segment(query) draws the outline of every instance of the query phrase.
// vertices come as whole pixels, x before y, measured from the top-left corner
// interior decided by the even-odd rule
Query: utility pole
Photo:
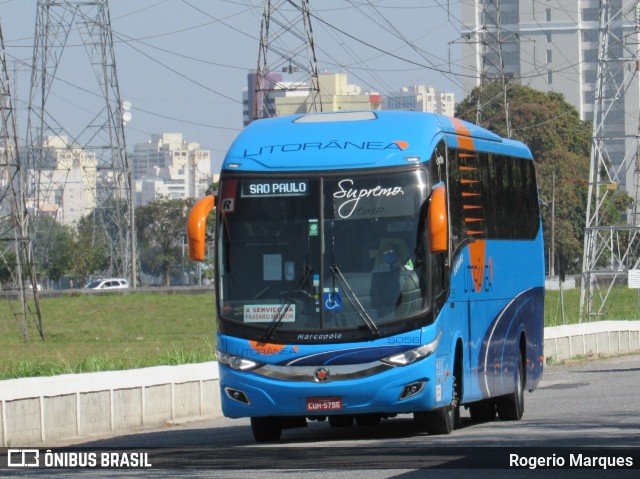
[[[549,262],[550,277],[553,277],[555,274],[555,262],[556,258],[555,253],[555,170],[552,174],[552,189],[551,212],[551,242],[550,249],[551,247]]]
[[[123,103],[120,96],[108,0],[84,0],[80,1],[38,0],[27,127],[28,183],[27,200],[37,215],[54,213],[57,220],[67,225],[76,225],[80,218],[92,215],[94,228],[93,239],[99,238],[107,244],[110,258],[109,275],[129,277],[131,286],[135,288],[137,283],[134,223],[133,180],[126,154]],[[83,210],[70,210],[67,195],[82,198]],[[73,44],[83,48],[70,48]]]
[[[636,140],[633,165],[633,182],[632,180],[633,202],[631,212],[630,224],[634,226],[640,226],[640,120],[639,118]],[[634,21],[635,25],[634,36],[634,42],[630,42],[633,46],[635,43],[635,70],[637,79],[640,71],[640,1],[636,1],[635,6],[635,12]],[[637,81],[637,90],[640,103],[640,81]],[[638,117],[640,118],[640,104],[639,109]]]
[[[18,145],[15,113],[11,96],[10,83],[6,62],[4,42],[0,24],[0,112],[1,116],[0,153],[0,267],[10,271],[11,281],[17,286],[21,305],[21,327],[24,340],[28,340],[28,320],[32,318],[41,338],[45,339],[39,302],[39,294],[34,263],[32,259],[31,240],[28,233],[29,215],[25,202],[24,187],[24,179]]]
[[[638,204],[640,200],[638,154],[640,147],[640,87],[638,83],[640,70],[640,4],[637,0],[623,2],[622,9],[617,1],[601,0],[599,10],[599,42],[591,154],[583,258],[580,312],[580,320],[587,320],[607,314],[613,300],[612,292],[625,284],[629,269],[637,269],[640,264],[640,224],[638,216]],[[631,199],[632,205],[622,214],[621,220],[612,215],[612,201],[619,189],[625,189]]]
[[[260,40],[257,69],[254,80],[253,97],[250,101],[252,105],[252,120],[278,116],[276,97],[286,97],[288,92],[308,91],[305,113],[322,111],[317,65],[310,11],[309,0],[265,0],[261,26]]]

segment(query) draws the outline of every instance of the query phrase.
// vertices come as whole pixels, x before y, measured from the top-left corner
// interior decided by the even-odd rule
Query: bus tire
[[[501,420],[519,420],[522,418],[524,411],[524,407],[525,377],[523,355],[519,351],[518,358],[518,363],[516,371],[515,391],[512,393],[498,399],[497,404],[497,411],[498,415]]]
[[[490,400],[484,400],[469,405],[469,411],[472,422],[477,423],[490,422],[496,419],[496,405],[494,401]]]
[[[277,441],[280,439],[282,431],[282,421],[276,417],[251,417],[251,427],[255,441],[259,443]]]
[[[456,426],[460,426],[460,414],[459,397],[460,389],[457,382],[455,373],[452,379],[452,402],[448,405],[432,411],[414,413],[414,419],[422,429],[426,430],[429,434],[436,435],[446,435],[451,434]]]
[[[433,435],[442,435],[451,434],[454,428],[455,418],[454,408],[450,405],[431,411],[421,412],[414,413],[414,419],[418,424],[420,428]]]

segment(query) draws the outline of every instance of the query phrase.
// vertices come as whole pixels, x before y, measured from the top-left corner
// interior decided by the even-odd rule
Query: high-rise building
[[[454,116],[455,106],[455,101],[454,92],[436,91],[433,86],[417,85],[412,86],[403,86],[398,92],[390,93],[383,99],[383,109],[390,110],[403,110],[435,113],[450,116]]]
[[[139,143],[134,146],[134,152],[129,154],[129,161],[132,166],[136,185],[136,204],[142,205],[159,198],[201,198],[212,181],[211,160],[210,150],[202,149],[198,143],[184,141],[181,133],[164,133],[154,135],[145,143]]]
[[[30,209],[37,210],[39,214],[47,215],[52,217],[62,224],[71,226],[76,225],[80,218],[89,214],[96,208],[98,170],[96,157],[94,153],[88,152],[76,145],[70,144],[66,136],[49,136],[43,145],[47,166],[29,175],[38,183],[34,189],[35,197],[28,198],[28,205]]]
[[[562,93],[568,102],[575,106],[584,120],[593,120],[597,75],[600,0],[478,0],[461,3],[463,77],[467,91],[480,85],[482,81],[496,81],[503,73],[507,82],[515,81],[538,90]],[[615,104],[615,110],[607,112],[607,134],[611,138],[608,150],[609,159],[614,165],[621,164],[627,154],[635,148],[635,138],[638,131],[639,88],[636,74],[635,84],[617,93],[625,98]],[[630,68],[635,68],[635,54],[638,48],[638,40],[633,20],[634,0],[610,0],[613,11],[627,10],[632,13],[611,27],[610,34],[621,40],[615,51],[609,50],[610,70],[621,76]],[[632,185],[633,171],[630,170],[620,186]],[[621,62],[618,68],[611,68],[616,61]]]

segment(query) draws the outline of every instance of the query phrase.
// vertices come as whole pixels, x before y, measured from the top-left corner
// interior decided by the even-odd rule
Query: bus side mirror
[[[187,222],[187,230],[189,258],[194,261],[204,261],[205,257],[205,244],[206,220],[209,214],[215,205],[215,198],[210,195],[203,198],[196,203],[191,210]]]
[[[444,185],[439,185],[434,188],[432,192],[428,213],[428,225],[430,244],[430,249],[431,253],[439,253],[446,252],[448,248],[448,219],[446,199],[446,189]]]

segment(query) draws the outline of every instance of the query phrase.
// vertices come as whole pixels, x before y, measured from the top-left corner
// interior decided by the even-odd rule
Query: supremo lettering
[[[320,142],[297,143],[277,145],[267,145],[259,147],[253,150],[244,149],[243,157],[250,157],[268,154],[281,153],[289,153],[293,152],[325,150],[346,150],[350,149],[365,150],[403,150],[397,143],[388,143],[377,141],[351,142],[350,141],[331,141],[326,143]]]
[[[378,186],[371,188],[351,188],[355,182],[351,179],[343,179],[338,184],[339,190],[333,194],[334,199],[347,199],[339,205],[337,211],[338,215],[344,219],[349,218],[354,212],[359,202],[362,198],[373,197],[393,197],[399,195],[404,195],[404,191],[402,187],[398,186],[386,187]]]

